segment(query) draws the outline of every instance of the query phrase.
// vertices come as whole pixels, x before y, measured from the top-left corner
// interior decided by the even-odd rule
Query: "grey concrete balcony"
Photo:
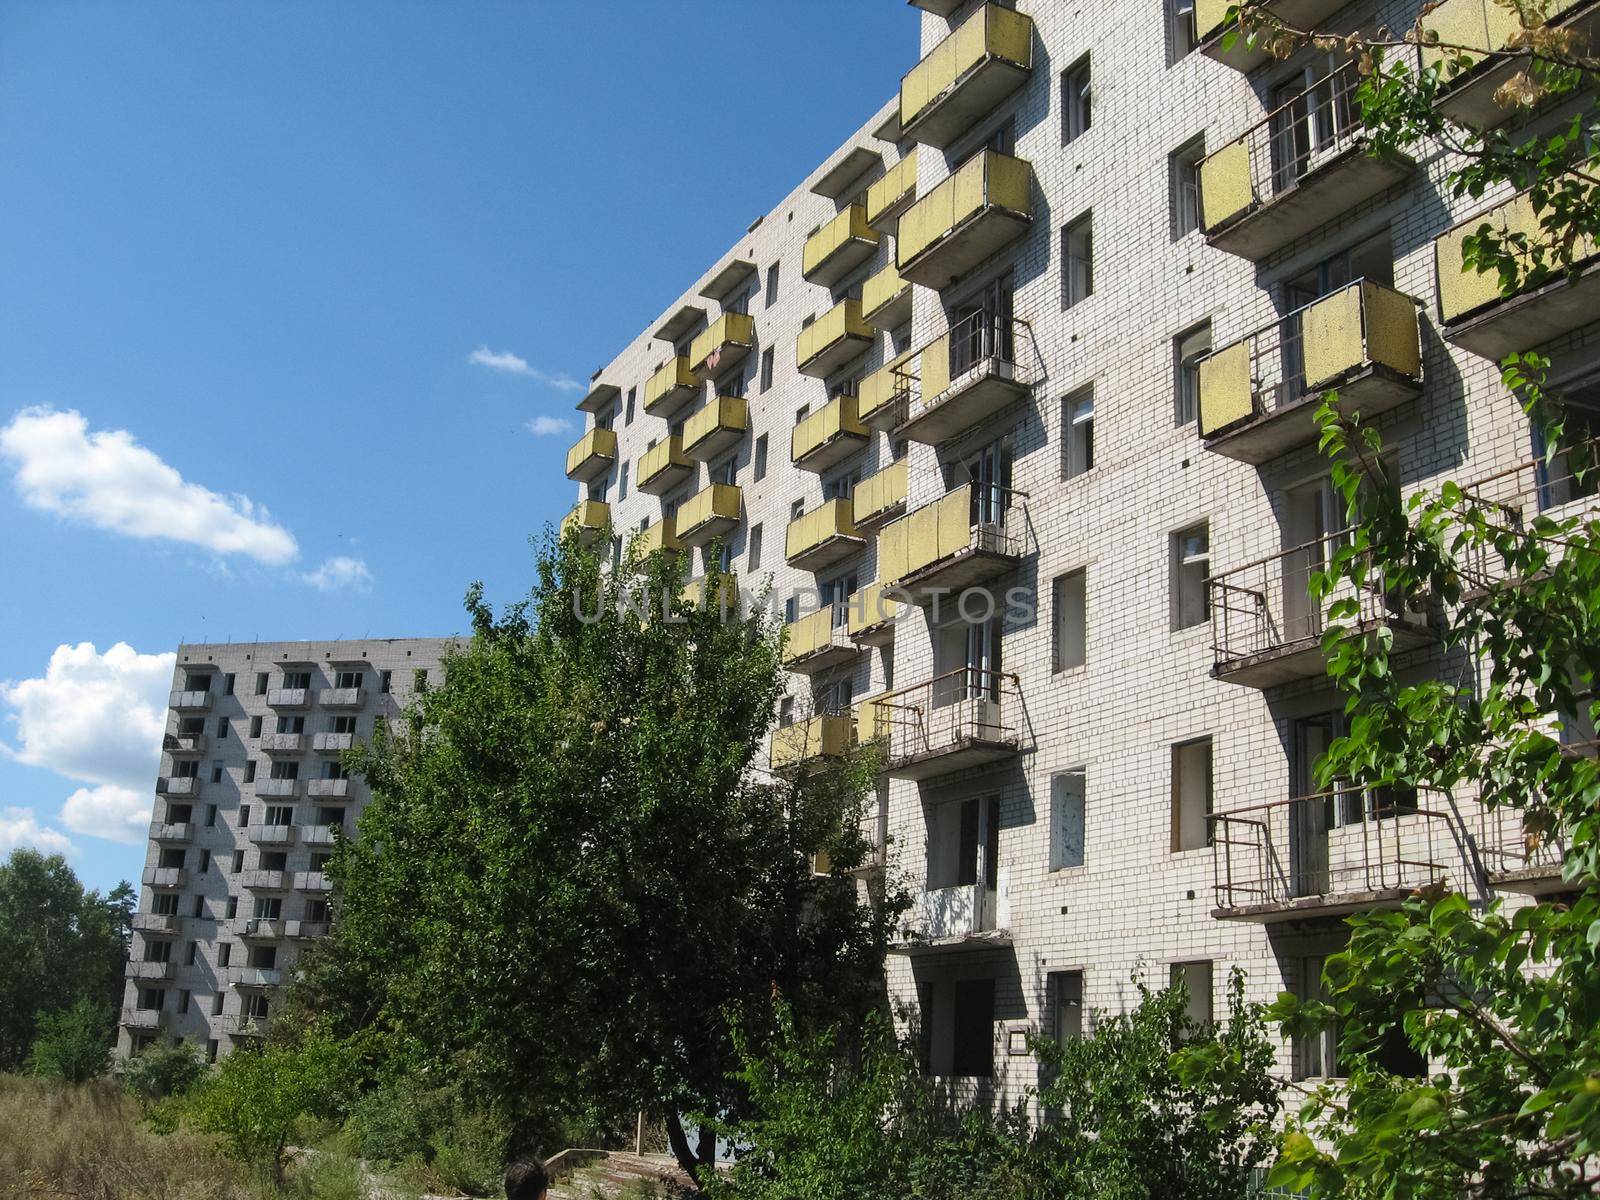
[[[160,889],[181,889],[187,883],[187,869],[180,867],[147,867],[142,874],[142,881],[145,886]]]
[[[259,1038],[265,1036],[267,1025],[266,1019],[240,1014],[230,1014],[223,1017],[222,1028],[224,1033],[231,1037],[244,1038]]]
[[[280,919],[251,917],[247,918],[237,918],[230,923],[234,935],[242,939],[260,941],[273,941],[280,940],[286,936],[286,922]]]
[[[279,869],[255,869],[242,872],[240,878],[241,885],[247,889],[261,891],[285,891],[289,889],[291,876],[287,871]]]
[[[170,961],[129,961],[125,968],[125,978],[137,981],[164,981],[174,979],[176,971],[176,964]]]
[[[276,709],[295,710],[308,708],[310,701],[310,688],[270,688],[266,695],[267,706]]]
[[[313,847],[332,847],[344,833],[342,825],[327,824],[304,827],[302,834],[302,839],[305,845]]]
[[[246,830],[246,837],[252,844],[276,847],[291,847],[295,841],[295,827],[291,825],[249,825]]]
[[[164,776],[157,779],[156,794],[172,797],[195,796],[199,790],[199,780],[197,776]]]
[[[351,687],[339,688],[321,689],[318,695],[318,704],[325,708],[359,708],[364,702],[364,689],[360,687]]]
[[[350,781],[347,777],[339,779],[317,779],[307,781],[306,793],[309,798],[324,799],[348,799],[350,795]]]
[[[172,823],[153,821],[149,829],[150,841],[165,845],[187,845],[193,841],[194,825],[190,822]]]
[[[892,940],[891,951],[903,954],[933,954],[971,948],[1001,946],[1011,943],[1011,931],[1000,926],[999,915],[1002,907],[1000,891],[979,882],[924,891],[919,895],[912,911],[905,916],[897,936]]]
[[[291,798],[299,795],[299,779],[258,779],[253,785],[255,795],[259,798]]]
[[[351,733],[319,732],[312,735],[312,751],[320,753],[340,753],[353,747],[355,735]]]
[[[186,733],[164,733],[162,749],[165,753],[176,756],[199,755],[205,752],[209,740],[203,732],[188,732]]]
[[[328,892],[332,890],[332,879],[325,871],[303,871],[294,873],[294,888],[300,891],[316,893]]]
[[[244,967],[227,967],[227,979],[230,986],[240,989],[266,989],[280,987],[285,980],[285,973],[281,968]]]
[[[263,734],[259,740],[259,748],[263,753],[278,755],[289,755],[301,753],[303,734],[295,733],[274,732]]]
[[[148,912],[134,913],[131,920],[131,927],[135,932],[162,934],[176,934],[180,932],[182,919],[181,915]]]
[[[287,935],[292,939],[312,940],[326,936],[330,930],[330,922],[324,921],[301,920],[287,922]]]
[[[169,707],[176,711],[196,711],[209,710],[212,700],[212,694],[207,690],[173,690],[169,697]]]
[[[152,1032],[164,1029],[167,1022],[167,1014],[164,1010],[154,1009],[133,1008],[121,1010],[120,1023],[123,1027],[140,1032]]]

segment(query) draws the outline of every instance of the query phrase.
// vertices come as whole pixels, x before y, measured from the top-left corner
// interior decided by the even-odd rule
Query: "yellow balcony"
[[[809,415],[794,426],[791,436],[791,458],[795,465],[804,470],[819,472],[824,471],[863,449],[870,438],[868,430],[858,421],[856,397],[841,394],[821,409]]]
[[[855,527],[852,517],[852,503],[848,498],[825,501],[820,507],[793,520],[788,525],[786,537],[786,558],[791,567],[812,572],[821,571],[859,552],[865,546],[865,539]]]
[[[770,761],[773,772],[788,772],[809,769],[820,764],[821,760],[842,757],[851,746],[853,720],[850,716],[822,715],[777,729],[772,736]]]
[[[875,254],[881,235],[867,223],[865,205],[851,204],[806,240],[803,256],[802,275],[807,281],[831,288]]]
[[[913,148],[868,189],[865,202],[867,223],[882,233],[895,233],[899,217],[915,199],[918,179],[918,151]]]
[[[1422,68],[1440,71],[1442,86],[1435,106],[1443,115],[1461,124],[1477,128],[1492,128],[1505,122],[1520,110],[1501,106],[1495,99],[1496,92],[1525,65],[1519,58],[1488,58],[1491,52],[1507,48],[1523,26],[1513,9],[1489,0],[1445,0],[1423,19],[1423,28],[1438,35],[1436,43],[1419,47]],[[1572,31],[1579,46],[1593,47],[1600,36],[1600,5],[1590,0],[1569,0],[1551,5],[1545,27]],[[1439,48],[1443,46],[1468,47],[1482,52],[1473,54]],[[1455,60],[1466,59],[1464,68],[1458,71]]]
[[[886,466],[856,485],[852,499],[854,523],[859,530],[869,531],[904,510],[908,492],[908,462],[903,458]]]
[[[899,434],[913,441],[937,446],[983,423],[1031,393],[1033,372],[1026,362],[1031,359],[1028,327],[1019,322],[981,311],[966,318],[921,351],[914,368],[906,368],[912,375],[909,399]]]
[[[681,435],[672,435],[644,453],[638,463],[637,486],[640,491],[656,495],[665,494],[692,477],[696,464],[683,452]]]
[[[1463,247],[1466,237],[1480,231],[1486,225],[1504,234],[1519,234],[1534,243],[1548,238],[1526,193],[1466,221],[1436,239],[1435,252],[1442,336],[1448,341],[1471,352],[1497,361],[1512,353],[1530,349],[1592,322],[1600,308],[1600,263],[1595,242],[1579,243],[1572,253],[1577,275],[1559,274],[1554,280],[1504,298],[1497,273],[1464,269]]]
[[[733,368],[744,360],[754,345],[754,318],[747,314],[729,312],[722,315],[695,338],[691,345],[688,357],[690,367],[694,372],[708,376],[719,375]]]
[[[617,435],[613,430],[593,429],[588,432],[570,448],[567,458],[566,473],[569,478],[581,482],[588,482],[607,474],[617,459]]]
[[[858,388],[858,416],[863,423],[874,428],[891,430],[904,423],[909,399],[916,372],[916,352],[912,351],[902,355],[885,364],[864,379]]]
[[[1028,16],[994,4],[983,4],[903,78],[900,93],[900,121],[905,138],[944,150],[1024,83],[1032,70],[1033,23]]]
[[[1031,163],[984,149],[916,203],[901,218],[897,243],[897,267],[903,279],[940,290],[1025,234],[1032,222],[1031,193],[1032,170]]]
[[[866,280],[862,287],[862,306],[864,319],[879,330],[891,330],[909,321],[912,308],[911,284],[902,278],[892,261]]]
[[[1274,111],[1235,140],[1207,156],[1199,164],[1202,227],[1211,246],[1257,262],[1407,178],[1415,168],[1414,160],[1403,155],[1378,157],[1369,152],[1360,120],[1360,107],[1355,93],[1361,81],[1356,65],[1349,62],[1313,85],[1308,93]]]
[[[995,580],[1013,569],[1023,556],[1026,511],[1004,489],[966,487],[887,524],[879,533],[879,572],[884,584],[901,588],[915,603],[928,603],[936,594],[948,595]]]
[[[873,697],[856,704],[854,713],[856,742],[864,746],[887,741],[889,737],[894,709],[890,706],[881,702],[884,697]]]
[[[605,383],[596,383],[591,389],[577,404],[578,410],[597,415],[616,402],[621,392],[616,386]]]
[[[1273,58],[1264,45],[1249,45],[1242,36],[1231,36],[1235,24],[1228,19],[1228,9],[1238,7],[1239,0],[1196,0],[1194,8],[1195,25],[1200,41],[1200,52],[1240,72],[1248,72]],[[1276,0],[1263,5],[1264,12],[1300,29],[1319,26],[1347,4],[1349,0]]]
[[[1199,427],[1208,449],[1231,458],[1258,465],[1296,448],[1314,444],[1319,436],[1314,413],[1324,391],[1337,388],[1341,410],[1360,414],[1368,420],[1421,393],[1421,360],[1417,301],[1371,281],[1357,281],[1217,351],[1200,363]]]
[[[674,518],[669,516],[649,526],[637,535],[633,544],[636,553],[641,559],[657,553],[680,553],[684,547],[676,535]]]
[[[784,666],[793,672],[810,674],[857,659],[863,651],[850,639],[846,623],[836,620],[834,609],[830,606],[786,625],[783,655]]]
[[[711,604],[724,614],[739,613],[741,601],[739,593],[737,577],[731,574],[721,574],[715,587],[710,587],[707,577],[701,577],[688,581],[680,591],[680,597],[684,603],[696,608],[704,608]]]
[[[709,461],[740,441],[748,428],[748,404],[742,397],[718,396],[684,423],[682,438],[684,452],[689,458],[699,461]]]
[[[860,300],[846,299],[801,331],[797,343],[797,367],[802,373],[819,378],[825,378],[868,350],[874,338],[874,329],[863,320]]]
[[[575,530],[581,542],[588,545],[610,524],[610,506],[605,502],[585,499],[579,502],[561,523],[560,531],[563,537]]]
[[[738,486],[721,483],[714,483],[703,489],[679,508],[676,518],[676,527],[679,538],[685,545],[700,546],[728,533],[737,527],[741,518],[741,490]]]
[[[644,393],[644,408],[647,413],[665,418],[673,416],[697,394],[698,381],[687,356],[675,356],[660,368],[646,383]]]
[[[862,644],[886,644],[894,641],[894,624],[901,611],[901,603],[890,595],[892,589],[888,583],[879,582],[870,584],[853,594],[849,600],[848,632],[851,638]]]

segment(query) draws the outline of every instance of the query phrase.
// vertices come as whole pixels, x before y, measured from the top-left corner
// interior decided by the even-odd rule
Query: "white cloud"
[[[90,431],[82,414],[39,407],[21,410],[0,432],[0,455],[13,464],[17,494],[31,507],[95,527],[139,538],[164,538],[203,547],[220,554],[241,554],[273,565],[291,562],[299,552],[294,537],[245,495],[224,496],[187,480],[125,430]]]
[[[530,365],[525,359],[509,351],[497,352],[481,345],[468,356],[468,363],[500,372],[529,378],[558,390],[573,392],[581,390],[582,386],[578,380],[565,373],[550,373]]]
[[[153,795],[147,786],[144,791],[113,785],[103,785],[90,788],[80,788],[68,797],[59,813],[60,822],[73,832],[128,844],[142,844],[146,840],[153,809]]]
[[[365,592],[370,590],[374,581],[373,575],[363,560],[345,556],[336,556],[327,559],[313,571],[302,576],[303,580],[320,591],[327,592],[346,590]]]
[[[7,856],[18,847],[30,847],[47,854],[55,853],[68,854],[76,852],[73,843],[58,831],[40,825],[31,809],[18,807],[0,808],[0,856]]]
[[[573,422],[566,418],[546,416],[538,416],[528,421],[524,427],[531,433],[540,437],[561,435],[572,432],[575,428]]]
[[[11,709],[10,720],[15,728],[16,746],[0,743],[0,748],[21,763],[46,768],[77,782],[148,791],[157,772],[175,660],[174,653],[142,654],[120,642],[101,654],[91,642],[57,646],[42,677],[0,683],[0,699]]]

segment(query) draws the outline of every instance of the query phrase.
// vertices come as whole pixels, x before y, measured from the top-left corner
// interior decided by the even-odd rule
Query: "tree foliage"
[[[115,1028],[110,1009],[86,997],[79,998],[72,1008],[40,1017],[29,1061],[29,1068],[34,1075],[73,1084],[82,1084],[103,1075],[110,1067],[112,1044],[108,1031]]]
[[[856,762],[794,780],[774,779],[756,759],[780,693],[779,638],[766,618],[725,619],[718,606],[684,602],[681,567],[661,559],[607,572],[593,552],[571,539],[545,545],[531,597],[496,616],[475,587],[467,598],[474,636],[446,665],[442,684],[421,694],[405,730],[351,758],[374,791],[357,839],[341,848],[333,867],[338,886],[335,931],[310,968],[301,999],[332,1014],[345,1034],[368,1030],[374,1054],[413,1073],[461,1080],[471,1098],[514,1121],[521,1141],[547,1141],[564,1119],[626,1129],[639,1109],[667,1123],[686,1166],[708,1158],[711,1143],[688,1147],[677,1117],[687,1111],[734,1112],[740,1103],[729,1019],[744,1019],[753,1036],[775,988],[791,999],[800,1023],[863,1013],[878,1002],[889,911],[865,903],[848,871],[865,861],[858,816],[871,769]],[[814,878],[810,855],[826,848],[834,873]],[[652,599],[644,616],[626,602],[631,586]]]
[[[23,848],[15,850],[0,867],[0,1013],[0,1069],[18,1069],[26,1063],[42,1018],[67,1012],[84,999],[101,1015],[101,1028],[106,1048],[114,1041],[114,1013],[121,999],[131,917],[136,898],[130,885],[121,883],[106,896],[84,889],[63,857]]]

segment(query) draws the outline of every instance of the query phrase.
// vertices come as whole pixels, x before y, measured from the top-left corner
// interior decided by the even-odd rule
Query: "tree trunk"
[[[675,1113],[667,1115],[666,1128],[670,1147],[678,1164],[698,1187],[700,1180],[700,1163],[697,1154],[691,1150],[679,1116]]]

